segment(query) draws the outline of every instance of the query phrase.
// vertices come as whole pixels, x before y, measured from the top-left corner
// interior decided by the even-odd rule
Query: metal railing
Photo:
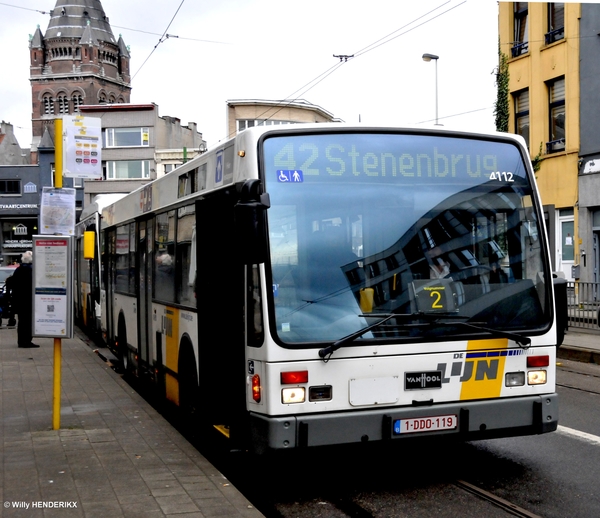
[[[548,45],[562,39],[564,39],[564,27],[563,27],[556,29],[549,32],[545,34],[545,44]]]
[[[517,57],[528,52],[528,42],[524,42],[520,43],[515,43],[512,48],[511,50],[512,58]]]
[[[567,281],[568,318],[569,326],[576,328],[585,328],[598,330],[598,313],[600,309],[600,283],[573,281]]]

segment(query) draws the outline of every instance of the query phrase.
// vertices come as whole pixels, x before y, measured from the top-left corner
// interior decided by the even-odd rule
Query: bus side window
[[[156,269],[155,286],[156,288],[155,297],[160,300],[171,302],[173,302],[175,289],[175,271],[173,257],[165,248],[157,252],[155,260]]]
[[[175,211],[171,211],[157,215],[156,219],[155,242],[155,291],[154,295],[156,299],[167,302],[175,302],[175,282],[176,284],[175,267],[174,243],[175,221]]]
[[[196,303],[193,288],[196,269],[195,258],[195,209],[194,205],[189,205],[178,209],[176,248],[176,275],[177,289],[176,298],[177,302],[183,305],[195,307]]]

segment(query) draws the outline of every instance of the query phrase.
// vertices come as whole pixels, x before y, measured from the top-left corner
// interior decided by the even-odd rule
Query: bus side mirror
[[[240,256],[243,264],[258,264],[266,261],[268,246],[266,216],[266,211],[270,206],[269,194],[262,192],[260,180],[248,180],[241,185],[240,198],[234,208],[235,225],[237,241],[240,246]]]
[[[83,255],[84,259],[95,259],[95,231],[85,231],[83,234]]]

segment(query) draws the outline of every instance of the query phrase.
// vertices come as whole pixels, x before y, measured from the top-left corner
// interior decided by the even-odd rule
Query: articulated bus
[[[475,439],[547,433],[558,428],[558,400],[555,388],[557,329],[552,277],[543,214],[528,153],[521,138],[510,134],[475,134],[436,129],[377,128],[337,124],[254,127],[102,209],[101,255],[106,296],[101,325],[107,341],[117,352],[127,372],[151,382],[164,397],[204,423],[220,428],[236,446],[257,452],[375,441],[399,441],[412,437]]]

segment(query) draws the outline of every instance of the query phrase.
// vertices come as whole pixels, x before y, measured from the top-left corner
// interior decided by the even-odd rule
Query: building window
[[[239,132],[251,127],[258,126],[280,125],[283,124],[293,124],[293,121],[276,120],[266,119],[237,119],[237,131]]]
[[[8,196],[17,195],[21,195],[21,180],[0,180],[0,195],[10,195]]]
[[[237,120],[238,132],[240,132],[246,129],[254,126],[254,121],[252,120]]]
[[[182,165],[179,163],[165,163],[164,166],[164,172],[165,174],[169,173],[175,169],[178,165]]]
[[[52,115],[55,113],[54,106],[54,102],[51,96],[49,95],[45,95],[42,100],[43,110],[43,114],[46,115]]]
[[[83,105],[83,97],[79,94],[73,94],[72,98],[73,108],[74,112],[78,111],[79,107],[79,106]]]
[[[146,160],[139,160],[137,161],[134,160],[130,161],[106,161],[106,176],[108,180],[129,179],[146,179],[150,177],[150,161]]]
[[[565,101],[565,82],[564,78],[560,78],[548,83],[549,105],[549,141],[547,144],[547,153],[561,151],[565,149],[565,120],[566,116]]]
[[[545,43],[550,44],[564,38],[564,3],[547,3],[548,15],[548,31],[545,36]]]
[[[146,127],[138,128],[107,128],[104,132],[104,147],[132,147],[149,146],[149,128]]]
[[[68,114],[69,112],[69,102],[68,98],[65,94],[61,94],[57,97],[59,113],[62,114]]]
[[[515,133],[520,135],[525,139],[528,149],[529,147],[529,138],[530,134],[529,130],[530,126],[529,111],[529,90],[524,90],[514,94],[515,118]]]
[[[512,50],[512,57],[516,57],[528,52],[528,2],[514,2],[514,40]]]

